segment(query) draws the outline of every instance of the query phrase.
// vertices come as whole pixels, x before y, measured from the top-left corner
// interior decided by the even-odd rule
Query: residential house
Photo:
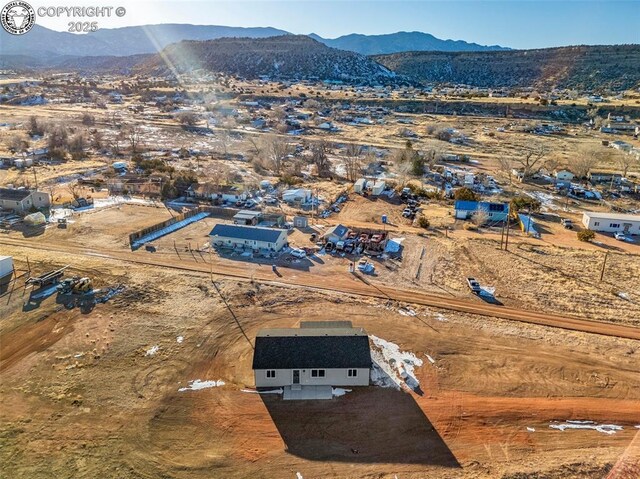
[[[26,213],[31,209],[35,207],[36,209],[49,208],[51,204],[51,197],[49,193],[35,190],[31,190],[23,188],[0,188],[0,209],[14,210],[17,213]]]
[[[585,228],[595,231],[602,232],[622,232],[631,235],[636,235],[640,234],[640,215],[636,214],[604,213],[594,212],[584,212],[582,222]]]
[[[282,197],[283,201],[290,203],[295,202],[300,202],[305,203],[311,200],[312,196],[312,191],[309,189],[298,188],[300,189],[292,189],[286,190],[282,193]]]
[[[622,180],[622,175],[618,173],[614,173],[603,171],[593,170],[588,173],[588,179],[593,183],[604,183],[611,182],[618,183]]]
[[[211,244],[215,246],[237,249],[238,248],[256,250],[265,250],[277,252],[283,249],[287,244],[287,234],[286,230],[260,227],[222,224],[217,224],[212,230],[209,235],[211,239]]]
[[[326,241],[335,243],[339,241],[344,241],[348,236],[350,231],[348,227],[344,226],[345,225],[338,224],[326,230],[326,232],[321,237]]]
[[[284,388],[283,399],[331,399],[333,386],[368,386],[372,362],[369,341],[366,331],[362,328],[354,328],[350,321],[321,321],[319,322],[301,322],[300,328],[272,329],[261,329],[256,336],[252,368],[254,372],[255,384],[257,388]]]
[[[478,202],[476,201],[457,200],[455,203],[455,219],[470,219],[479,212],[486,214],[486,222],[488,223],[503,222],[507,220],[509,212],[509,207],[507,203]]]
[[[246,201],[248,197],[247,191],[238,187],[232,186],[222,186],[209,183],[202,183],[204,184],[191,185],[187,191],[187,196],[203,200],[217,200],[225,202],[235,203],[239,201]]]

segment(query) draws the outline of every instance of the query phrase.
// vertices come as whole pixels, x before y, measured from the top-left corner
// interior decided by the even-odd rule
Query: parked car
[[[257,202],[252,199],[249,199],[244,203],[244,207],[250,209],[256,206],[257,206]]]
[[[626,241],[627,238],[623,232],[618,232],[614,233],[614,238],[617,240],[622,241]]]
[[[561,224],[567,229],[573,229],[573,224],[571,219],[567,219],[563,218],[562,220],[561,218]]]
[[[403,211],[402,216],[407,218],[411,218],[410,217],[415,214],[411,208],[405,208]]]
[[[304,250],[297,248],[293,248],[290,252],[291,255],[297,258],[304,258],[306,257],[306,253]]]
[[[479,293],[481,290],[480,283],[472,277],[467,277],[466,279],[469,287],[473,293]]]

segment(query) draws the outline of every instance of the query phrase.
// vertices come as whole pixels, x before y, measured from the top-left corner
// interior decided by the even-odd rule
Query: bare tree
[[[512,184],[512,174],[513,166],[512,162],[510,158],[501,155],[498,159],[499,168],[501,172],[507,176],[509,180],[509,184]]]
[[[72,183],[67,184],[67,189],[72,196],[75,201],[79,198],[80,198],[82,187],[76,182]]]
[[[619,154],[616,159],[616,163],[622,173],[623,177],[627,177],[628,172],[631,167],[636,161],[632,155],[628,154]]]
[[[351,144],[347,144],[345,151],[345,157],[344,161],[347,178],[350,181],[355,181],[360,174],[362,167],[362,160],[363,150],[362,146],[358,145],[354,143],[349,143]]]
[[[276,135],[272,134],[264,137],[264,147],[261,149],[266,161],[274,172],[275,174],[280,175],[287,158],[291,153],[291,148],[286,139]]]
[[[131,124],[133,125],[128,125],[125,131],[126,138],[130,145],[131,153],[134,157],[138,153],[141,146],[142,139],[141,130],[139,126],[135,124]]]
[[[176,115],[176,119],[182,124],[184,125],[193,126],[197,124],[198,120],[198,118],[196,114],[192,112],[187,111],[179,113],[180,114]]]
[[[122,144],[125,138],[124,132],[119,131],[114,134],[110,136],[107,142],[112,154],[115,156],[119,156],[121,152]]]
[[[21,153],[25,151],[29,148],[29,141],[21,134],[16,133],[12,135],[8,138],[8,148],[16,153]]]
[[[579,151],[577,156],[572,161],[570,167],[575,176],[579,178],[584,178],[588,175],[589,171],[595,168],[602,161],[603,157],[601,153],[591,149],[584,149]]]
[[[86,138],[83,133],[78,133],[70,139],[68,148],[73,160],[78,160],[83,159],[86,155],[85,151],[87,146],[87,142]]]
[[[323,177],[330,176],[331,171],[331,164],[329,160],[328,155],[329,146],[327,142],[323,140],[319,140],[321,141],[316,142],[311,145],[311,159],[313,163],[316,167],[318,176]]]
[[[550,150],[547,146],[541,143],[537,143],[526,147],[525,148],[522,155],[514,158],[514,162],[521,166],[523,171],[523,181],[535,174],[541,169],[545,157],[549,154]]]

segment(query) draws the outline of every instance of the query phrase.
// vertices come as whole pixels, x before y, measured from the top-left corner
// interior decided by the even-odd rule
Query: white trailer
[[[355,193],[363,193],[366,187],[366,181],[364,178],[360,178],[354,183],[354,187],[353,188]]]

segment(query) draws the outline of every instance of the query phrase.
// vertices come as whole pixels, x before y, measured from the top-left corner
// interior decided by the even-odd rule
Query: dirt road
[[[143,252],[124,252],[85,248],[68,244],[53,244],[40,241],[36,244],[28,240],[2,238],[0,244],[22,248],[26,248],[88,256],[95,256],[116,260],[211,274],[284,286],[297,286],[322,291],[338,292],[442,308],[449,310],[524,322],[558,328],[637,340],[640,340],[640,329],[628,326],[600,322],[545,313],[509,308],[477,301],[433,295],[418,291],[375,285],[362,275],[346,273],[342,275],[330,274],[314,274],[297,270],[285,270],[276,280],[268,267],[250,263],[231,263],[227,261],[214,261],[205,255],[193,255],[191,259],[178,260],[154,257]]]

